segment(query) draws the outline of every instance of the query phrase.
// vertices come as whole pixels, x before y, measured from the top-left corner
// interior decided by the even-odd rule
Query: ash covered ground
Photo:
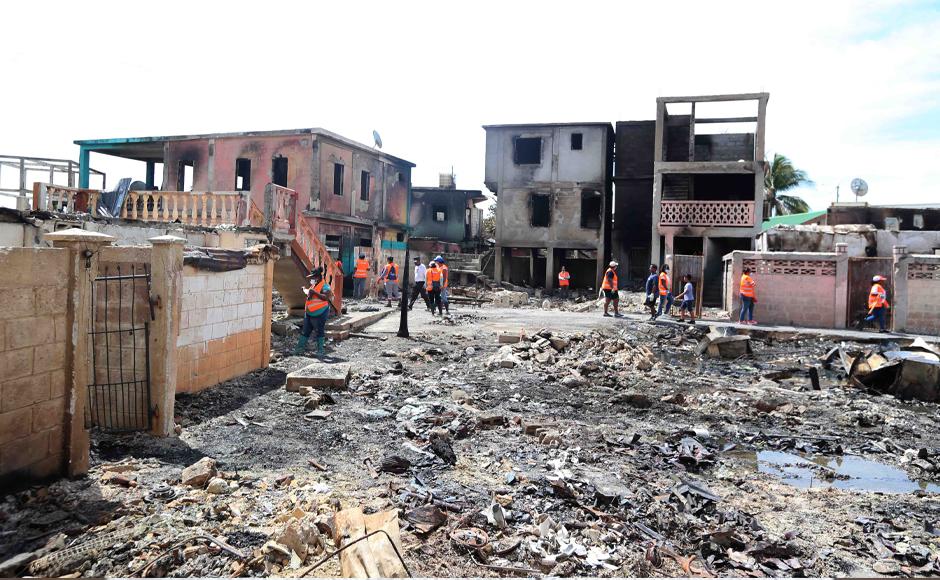
[[[179,437],[159,440],[142,434],[94,435],[92,469],[87,478],[31,488],[6,495],[0,505],[0,560],[21,557],[3,569],[9,574],[124,576],[141,572],[151,576],[338,576],[336,559],[311,571],[310,566],[331,548],[332,515],[340,508],[360,507],[367,513],[399,508],[405,561],[414,576],[764,576],[937,575],[940,571],[940,504],[935,483],[940,465],[937,405],[910,402],[852,387],[836,367],[822,370],[820,390],[813,389],[806,371],[837,344],[816,338],[751,340],[752,354],[728,360],[696,354],[705,328],[601,318],[598,312],[457,308],[449,321],[414,311],[410,340],[394,337],[397,318],[387,318],[369,331],[376,339],[355,338],[334,346],[329,361],[353,365],[349,389],[287,392],[285,375],[314,361],[289,354],[295,337],[275,337],[271,367],[177,401]],[[200,461],[214,463],[210,477],[196,485],[184,484],[184,469]],[[498,344],[496,333],[524,328],[526,338],[514,344]],[[481,541],[481,549],[469,549],[454,537]],[[224,544],[189,538],[200,531]],[[302,526],[302,546],[288,528]]]

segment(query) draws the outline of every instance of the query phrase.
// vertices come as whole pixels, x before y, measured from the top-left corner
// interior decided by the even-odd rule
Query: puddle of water
[[[795,487],[802,488],[830,487],[848,490],[889,493],[907,493],[920,490],[932,493],[940,493],[940,485],[926,481],[911,479],[907,473],[900,469],[856,456],[822,457],[805,458],[794,454],[776,451],[762,451],[755,453],[738,454],[760,472],[770,474]],[[831,478],[825,476],[829,469],[836,476]]]

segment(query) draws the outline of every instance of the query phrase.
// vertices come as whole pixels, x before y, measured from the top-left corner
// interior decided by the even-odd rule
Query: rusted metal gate
[[[93,285],[91,321],[89,336],[89,373],[88,404],[86,408],[86,427],[99,427],[103,431],[133,431],[150,430],[153,413],[150,392],[149,349],[150,324],[154,318],[153,305],[150,296],[151,275],[146,264],[103,264]]]
[[[672,257],[672,271],[670,272],[672,285],[672,290],[673,294],[676,298],[675,303],[675,309],[677,312],[681,301],[679,297],[682,293],[684,286],[683,278],[686,274],[690,274],[693,278],[693,285],[695,289],[695,314],[696,318],[701,317],[703,294],[704,262],[704,257],[699,255],[688,255],[674,254]]]
[[[883,275],[887,280],[882,284],[888,293],[888,301],[891,302],[893,298],[893,263],[892,258],[883,257],[863,258],[853,258],[848,260],[848,294],[846,323],[848,327],[854,326],[859,320],[867,315],[868,309],[868,298],[872,283],[872,278],[876,275]],[[892,321],[892,309],[889,309],[886,322],[890,329]]]

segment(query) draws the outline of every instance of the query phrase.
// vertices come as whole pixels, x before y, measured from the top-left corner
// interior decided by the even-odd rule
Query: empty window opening
[[[542,137],[536,137],[528,138],[518,137],[514,139],[513,162],[518,165],[532,164],[537,165],[541,163],[541,159]]]
[[[341,241],[342,239],[341,235],[335,235],[327,234],[324,239],[325,245],[328,249],[339,249],[341,245]]]
[[[362,247],[366,247],[371,248],[373,243],[372,239],[370,238],[360,238],[359,241],[359,246]]]
[[[583,133],[571,133],[571,150],[582,150],[583,146]]]
[[[405,177],[403,172],[397,172],[396,175],[396,180],[400,183],[405,183]]]
[[[581,198],[581,225],[583,228],[600,229],[602,222],[602,200],[601,195],[597,192],[592,190],[582,191]]]
[[[334,163],[333,170],[333,194],[339,196],[343,196],[344,165],[340,163]]]
[[[531,225],[534,227],[550,227],[551,217],[550,196],[543,194],[532,194],[530,197],[531,211]]]
[[[404,240],[404,233],[397,233],[396,236],[396,240],[399,242],[403,242]]]
[[[246,191],[250,190],[251,162],[249,159],[241,158],[237,158],[236,163],[235,190],[240,191]]]
[[[447,208],[444,206],[434,206],[433,209],[432,214],[434,221],[439,222],[443,222],[447,221]]]
[[[177,191],[192,191],[194,179],[194,161],[190,160],[180,160],[178,164]]]
[[[274,157],[272,161],[272,183],[284,187],[288,187],[288,159],[285,157]]]
[[[368,171],[361,171],[360,180],[360,199],[363,201],[368,201],[370,198],[370,175]]]

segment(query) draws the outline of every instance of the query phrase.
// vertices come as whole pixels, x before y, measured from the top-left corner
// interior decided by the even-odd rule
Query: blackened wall
[[[621,263],[621,272],[627,273],[631,279],[644,277],[649,262],[652,219],[652,206],[655,128],[655,121],[629,121],[616,123],[616,158],[614,175],[615,193],[615,208],[613,238],[613,258]]]

